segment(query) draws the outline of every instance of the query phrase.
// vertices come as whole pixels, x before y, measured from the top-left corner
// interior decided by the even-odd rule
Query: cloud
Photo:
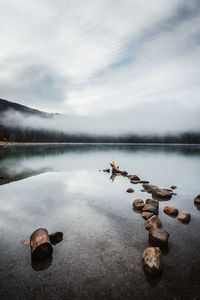
[[[182,121],[187,111],[192,124],[193,123],[195,111],[199,109],[200,75],[199,67],[200,53],[199,24],[200,8],[199,1],[195,0],[188,1],[184,0],[151,0],[126,0],[122,1],[116,0],[86,1],[76,0],[59,1],[47,0],[41,1],[37,0],[31,3],[24,0],[3,0],[0,4],[2,17],[0,23],[0,41],[1,45],[0,62],[0,80],[1,98],[6,98],[19,103],[47,111],[65,113],[72,116],[83,116],[78,120],[87,118],[91,120],[95,117],[102,127],[105,125],[98,120],[108,119],[109,114],[120,115],[121,110],[124,117],[121,127],[126,123],[126,116],[137,111],[138,116],[142,116],[142,112],[148,113],[153,104],[162,110],[162,104],[168,112],[174,106],[181,108],[181,114],[177,113],[173,126],[178,123],[184,125]],[[148,115],[152,128],[158,127],[157,121]]]

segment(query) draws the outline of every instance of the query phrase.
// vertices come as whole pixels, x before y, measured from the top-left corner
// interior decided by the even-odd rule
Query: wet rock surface
[[[191,214],[190,213],[180,212],[178,215],[178,220],[182,223],[188,224],[190,222],[191,218]]]
[[[159,204],[158,200],[151,199],[147,199],[146,202],[146,204],[149,204],[153,206],[158,209],[159,208]]]
[[[142,209],[143,212],[149,212],[157,215],[158,213],[158,208],[157,208],[154,206],[150,204],[145,204],[143,208]]]
[[[145,249],[143,253],[143,264],[145,272],[146,272],[150,275],[156,275],[162,272],[162,266],[163,268],[162,259],[162,255],[159,247],[149,247]]]
[[[153,228],[149,230],[149,242],[151,245],[161,247],[159,248],[164,249],[168,247],[168,243],[169,233],[163,229]]]
[[[154,215],[148,219],[145,224],[145,228],[148,230],[155,228],[160,228],[162,225],[160,219],[155,215]]]
[[[133,180],[132,178],[131,183],[136,184],[141,183],[145,184],[146,182],[146,184],[150,182],[149,181],[143,180]]]
[[[133,193],[134,191],[134,189],[130,188],[129,188],[125,191],[128,193]]]
[[[164,208],[164,212],[169,215],[176,216],[178,215],[178,209],[174,207],[170,206],[165,206]]]
[[[127,177],[131,180],[140,180],[140,178],[136,175],[127,175]]]
[[[154,196],[158,198],[171,198],[172,195],[176,195],[177,194],[172,191],[173,190],[167,189],[162,189],[157,186],[148,184],[143,184],[144,189],[149,193],[150,193]]]
[[[154,214],[150,212],[144,212],[143,211],[142,216],[145,220],[147,220],[153,216]]]
[[[143,200],[141,199],[135,199],[133,202],[133,207],[137,210],[142,210],[142,209],[144,206],[145,205]]]
[[[55,245],[59,243],[63,240],[63,232],[55,232],[49,235],[50,241],[53,245]]]

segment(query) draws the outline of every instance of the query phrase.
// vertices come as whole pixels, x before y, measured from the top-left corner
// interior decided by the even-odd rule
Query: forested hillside
[[[178,134],[158,135],[138,135],[134,133],[130,134],[117,136],[105,135],[76,134],[67,133],[67,127],[65,132],[36,129],[24,128],[16,126],[9,126],[1,122],[3,114],[8,111],[14,112],[18,112],[24,115],[37,116],[44,119],[53,117],[54,115],[37,110],[15,103],[6,100],[0,99],[0,141],[9,142],[29,142],[33,143],[40,142],[48,143],[49,142],[54,142],[58,143],[63,142],[78,142],[115,143],[172,143],[195,144],[200,144],[200,132],[186,132]]]

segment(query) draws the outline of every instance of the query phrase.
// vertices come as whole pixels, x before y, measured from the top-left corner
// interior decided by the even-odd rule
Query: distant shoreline
[[[0,146],[4,146],[6,145],[10,146],[17,145],[17,146],[24,145],[162,145],[187,146],[200,146],[200,143],[144,143],[129,143],[123,142],[125,143],[105,142],[57,142],[59,143],[53,142],[0,142]]]

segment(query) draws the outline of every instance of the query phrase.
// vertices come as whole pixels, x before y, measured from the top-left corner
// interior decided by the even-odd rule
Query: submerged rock
[[[131,193],[135,192],[134,191],[134,189],[130,188],[128,188],[126,192]]]
[[[157,215],[158,213],[158,208],[157,208],[154,206],[150,204],[145,204],[142,210],[144,212],[150,212]]]
[[[160,228],[162,225],[160,219],[155,215],[154,215],[146,221],[145,227],[147,230],[155,228]]]
[[[165,206],[164,209],[164,211],[166,214],[175,216],[178,215],[178,209],[174,208],[176,207],[169,206]]]
[[[194,198],[194,203],[199,204],[200,204],[200,194],[198,195]]]
[[[189,223],[191,218],[191,214],[190,213],[180,212],[178,215],[178,219],[180,222],[188,224]]]
[[[159,247],[149,247],[145,249],[143,253],[143,264],[145,272],[146,272],[151,275],[155,275],[161,272],[162,272],[162,257],[161,252]]]
[[[142,216],[145,220],[147,220],[153,216],[154,214],[150,212],[144,212],[143,211]]]
[[[162,189],[157,186],[148,184],[143,184],[144,189],[149,193],[150,193],[154,196],[158,198],[171,198],[172,195],[176,195],[177,194],[172,191],[173,190],[167,189]]]
[[[133,205],[136,210],[142,210],[142,209],[144,206],[144,201],[141,199],[136,199],[133,201]]]
[[[157,246],[161,248],[162,249],[167,248],[168,244],[169,233],[167,231],[160,229],[153,227],[155,228],[150,229],[149,232],[149,243],[155,246]]]

